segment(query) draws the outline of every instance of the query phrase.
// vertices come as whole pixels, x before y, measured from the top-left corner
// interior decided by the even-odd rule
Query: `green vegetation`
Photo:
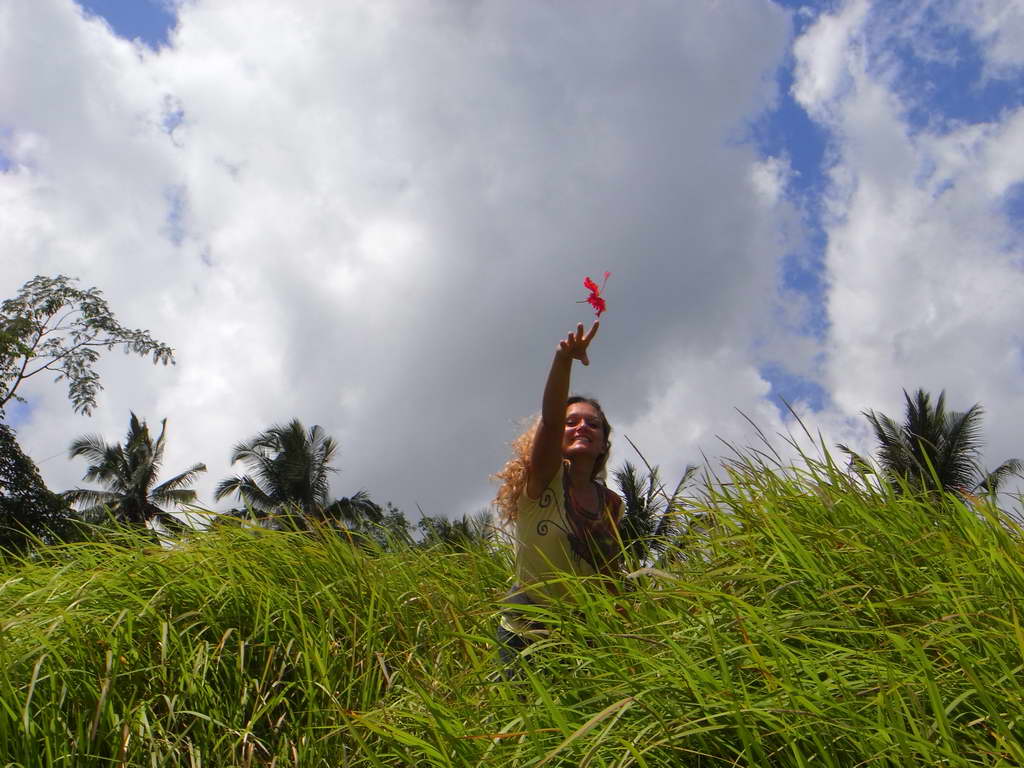
[[[76,278],[58,275],[56,277],[36,276],[22,287],[17,296],[0,303],[0,419],[9,401],[25,402],[16,390],[29,378],[45,372],[68,382],[68,396],[75,411],[89,415],[96,406],[96,397],[102,386],[94,369],[101,349],[111,350],[117,348],[143,357],[151,355],[154,363],[174,363],[173,349],[152,338],[148,331],[123,327],[116,319],[99,289],[95,287],[83,290],[75,287]]]
[[[1024,662],[1022,529],[984,498],[968,507],[959,496],[916,495],[871,487],[826,460],[788,471],[741,456],[687,504],[706,530],[655,568],[632,573],[627,591],[616,598],[592,581],[573,581],[579,610],[551,616],[552,634],[528,649],[524,667],[506,681],[495,660],[493,625],[510,566],[501,543],[452,549],[404,547],[382,552],[355,545],[332,528],[295,532],[225,527],[184,540],[172,549],[91,541],[50,548],[3,566],[0,633],[0,753],[10,765],[143,766],[731,766],[1009,766],[1024,763]]]
[[[231,457],[232,463],[241,462],[249,467],[250,474],[223,479],[217,486],[215,497],[218,501],[233,494],[246,504],[245,510],[272,527],[300,529],[328,521],[342,521],[352,527],[359,527],[365,522],[381,523],[383,519],[383,511],[363,489],[352,496],[330,501],[329,477],[338,470],[331,466],[339,446],[318,424],[307,430],[297,418],[285,425],[275,425],[254,437],[235,446]]]
[[[677,538],[684,533],[684,522],[689,516],[680,515],[679,511],[684,502],[683,490],[696,474],[699,468],[694,465],[688,465],[673,492],[669,493],[661,481],[658,467],[652,467],[644,474],[627,460],[621,469],[615,470],[612,474],[624,507],[620,528],[620,534],[628,561],[637,564],[646,564],[664,553]]]
[[[167,530],[181,530],[184,525],[164,508],[169,507],[176,509],[196,503],[196,492],[188,488],[207,467],[198,463],[159,485],[155,485],[161,467],[165,445],[166,419],[162,420],[160,433],[155,441],[151,437],[146,423],[131,412],[129,427],[124,444],[107,444],[99,435],[86,435],[73,441],[69,452],[71,459],[83,457],[90,461],[84,480],[103,484],[107,490],[76,489],[65,492],[64,497],[72,504],[80,507],[84,519],[98,522],[110,516],[119,523],[145,528],[152,520]]]
[[[980,406],[950,414],[922,390],[908,396],[905,423],[866,411],[877,441],[877,467],[851,451],[853,472],[843,472],[829,457],[787,469],[769,449],[740,454],[687,498],[692,467],[670,493],[650,466],[646,476],[628,463],[616,476],[627,507],[623,534],[633,572],[612,592],[597,579],[568,579],[576,601],[553,612],[524,607],[550,628],[511,670],[499,666],[493,632],[511,568],[511,551],[482,518],[422,517],[416,541],[401,509],[375,504],[365,491],[332,501],[328,482],[338,445],[317,426],[276,425],[234,448],[249,473],[221,481],[215,497],[237,496],[245,504],[201,533],[177,522],[167,509],[196,501],[190,487],[202,464],[157,485],[165,431],[154,441],[134,413],[124,446],[90,436],[75,441],[70,454],[91,460],[86,477],[107,489],[50,493],[2,413],[24,380],[47,370],[68,381],[73,410],[87,414],[96,406],[98,349],[118,349],[172,363],[172,350],[143,331],[120,327],[97,289],[80,290],[60,276],[35,278],[0,306],[0,685],[0,754],[6,766],[240,766],[249,767],[576,766],[1007,766],[1024,764],[1024,600],[1024,528],[998,506],[997,482],[1023,469],[1015,458],[988,474],[980,466]],[[109,518],[91,529],[69,523],[66,499]],[[161,547],[148,525],[155,521],[178,537]]]
[[[46,487],[35,464],[19,447],[14,430],[0,422],[0,549],[11,550],[23,550],[37,542],[51,542],[64,536],[68,527],[69,508],[66,501]]]
[[[904,391],[906,405],[904,421],[901,425],[889,416],[869,410],[864,412],[877,442],[876,454],[883,476],[889,481],[911,492],[997,493],[1001,483],[1011,476],[1021,476],[1024,464],[1017,458],[1005,460],[995,471],[987,472],[980,464],[982,443],[981,430],[982,406],[978,402],[963,412],[947,412],[945,408],[945,392],[941,392],[933,406],[930,394],[919,388],[912,396]],[[869,462],[846,446],[840,444],[839,449],[849,456],[855,467],[864,472],[872,472]]]

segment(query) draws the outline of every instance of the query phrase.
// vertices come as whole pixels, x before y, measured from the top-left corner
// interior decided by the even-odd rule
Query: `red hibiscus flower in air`
[[[589,276],[584,278],[583,284],[586,289],[590,291],[590,295],[584,300],[580,301],[576,303],[589,303],[595,311],[595,315],[599,318],[602,313],[606,310],[606,301],[601,295],[607,281],[611,273],[605,270],[603,280],[600,288]]]

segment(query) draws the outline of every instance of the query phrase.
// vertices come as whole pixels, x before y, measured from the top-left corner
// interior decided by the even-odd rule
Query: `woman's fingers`
[[[584,326],[582,322],[577,325],[577,333],[576,331],[579,351],[579,359],[584,366],[589,366],[589,358],[587,354],[587,348],[593,335],[588,333],[585,337],[584,334]]]
[[[599,322],[595,322],[590,331],[585,334],[583,322],[578,324],[575,332],[569,332],[565,340],[559,342],[559,346],[561,350],[575,358],[580,360],[584,365],[589,365],[589,359],[586,351],[589,344],[595,335],[599,326]]]

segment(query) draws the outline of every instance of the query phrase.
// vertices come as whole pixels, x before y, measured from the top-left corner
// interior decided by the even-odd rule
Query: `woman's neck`
[[[569,461],[568,474],[570,487],[581,490],[590,486],[593,481],[594,462],[589,462]]]

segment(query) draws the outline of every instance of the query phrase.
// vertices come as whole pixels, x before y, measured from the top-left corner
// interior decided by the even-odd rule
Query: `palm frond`
[[[84,522],[94,524],[107,522],[120,523],[121,521],[116,510],[105,504],[101,504],[90,507],[84,507],[77,512],[77,517]]]
[[[989,494],[994,494],[998,493],[1000,485],[1008,478],[1013,476],[1020,477],[1024,477],[1024,463],[1019,459],[1013,458],[1005,461],[998,467],[991,472],[985,473],[975,487],[975,491],[979,491]]]
[[[104,462],[107,454],[108,446],[101,436],[96,434],[90,434],[78,438],[72,441],[69,451],[69,459],[84,457],[94,464],[100,464]]]
[[[91,489],[84,489],[79,488],[65,491],[62,495],[72,506],[86,508],[101,506],[111,506],[116,505],[120,498],[118,494],[107,491]]]
[[[371,525],[378,525],[382,522],[384,517],[382,508],[372,500],[366,489],[361,489],[350,497],[344,497],[337,499],[325,508],[324,512],[327,517],[342,521],[349,525],[361,530]]]
[[[878,446],[878,461],[886,475],[891,478],[904,478],[920,474],[922,469],[918,462],[901,426],[884,414],[869,411],[864,414],[872,427]]]
[[[836,446],[849,458],[849,469],[860,475],[874,474],[874,470],[871,464],[864,456],[848,447],[847,445],[841,443]]]
[[[206,465],[202,463],[197,463],[185,471],[157,486],[152,489],[151,495],[155,496],[190,485],[196,481],[201,473],[208,471]]]
[[[167,419],[165,418],[161,420],[161,430],[154,444],[152,442],[151,456],[151,460],[154,470],[154,479],[162,465],[165,443]]]
[[[173,534],[179,534],[193,529],[192,527],[169,512],[161,511],[153,515],[153,519],[167,532]]]
[[[949,414],[942,449],[939,453],[938,462],[941,468],[939,472],[942,488],[969,488],[974,486],[980,473],[978,462],[981,451],[981,419],[983,411],[980,404],[976,404],[964,413],[956,412]]]
[[[700,469],[699,465],[691,464],[687,464],[672,494],[671,499],[672,504],[680,496],[684,487],[689,484]]]
[[[100,460],[88,466],[83,479],[89,482],[98,482],[104,485],[113,492],[124,492],[128,488],[125,457],[121,445],[105,445],[104,454]]]
[[[168,505],[172,505],[176,507],[195,503],[197,499],[196,491],[189,489],[173,489],[164,491],[160,494],[152,493],[149,498],[153,504],[159,507],[164,507]]]
[[[266,494],[262,488],[248,475],[244,475],[225,479],[216,487],[214,495],[217,501],[233,493],[237,495],[238,499],[256,509],[269,512],[280,506],[281,501]]]

